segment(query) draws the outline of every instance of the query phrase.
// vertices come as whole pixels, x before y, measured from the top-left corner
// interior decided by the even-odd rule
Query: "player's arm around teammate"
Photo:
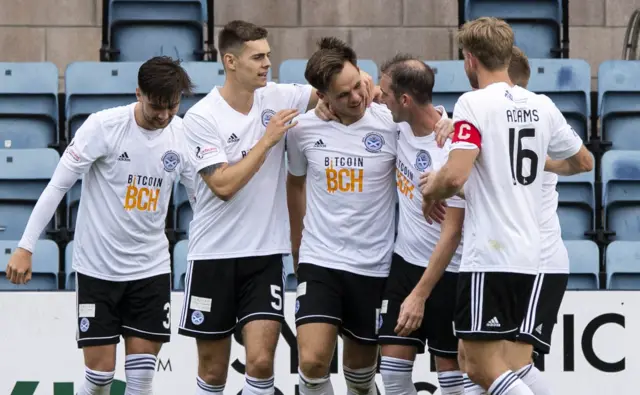
[[[188,132],[187,136],[191,147],[195,149],[207,143],[212,152],[208,155],[211,163],[201,168],[198,173],[213,193],[222,200],[229,201],[239,190],[245,186],[258,171],[265,160],[269,150],[283,138],[287,130],[294,126],[297,122],[290,122],[300,113],[295,108],[280,111],[271,117],[264,135],[242,160],[232,165],[227,162],[222,150],[223,145],[216,127],[196,114],[188,114],[185,118],[185,122]]]

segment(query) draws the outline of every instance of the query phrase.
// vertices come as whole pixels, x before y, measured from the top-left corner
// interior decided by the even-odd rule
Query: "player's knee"
[[[438,372],[443,372],[456,371],[460,370],[457,358],[453,358],[435,357],[436,368]]]
[[[268,378],[273,376],[273,364],[274,362],[273,357],[266,352],[261,352],[254,355],[247,355],[247,374],[252,377],[259,378]]]
[[[226,383],[228,364],[224,362],[217,360],[213,358],[206,358],[200,357],[199,359],[198,374],[200,378],[208,384],[213,385],[221,385]]]
[[[83,351],[86,368],[96,371],[105,372],[110,372],[115,370],[116,364],[115,345],[108,345],[104,346],[94,346],[84,347]]]
[[[329,366],[330,362],[325,361],[320,355],[316,354],[301,354],[299,361],[299,368],[302,373],[307,377],[312,378],[320,378],[326,376],[329,372]]]

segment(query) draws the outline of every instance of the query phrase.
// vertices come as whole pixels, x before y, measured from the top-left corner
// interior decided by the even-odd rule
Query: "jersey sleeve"
[[[471,109],[472,105],[469,100],[469,96],[463,95],[458,101],[455,106],[453,115],[454,129],[452,140],[451,149],[480,149],[481,147],[482,136],[479,127],[479,123]]]
[[[90,115],[77,131],[73,139],[66,149],[60,161],[67,169],[80,174],[86,173],[94,162],[100,158],[108,154],[108,146],[102,126],[101,122],[96,115]]]
[[[582,140],[568,123],[565,118],[555,104],[550,101],[549,102],[551,109],[551,137],[549,142],[548,155],[555,160],[561,160],[569,158],[574,155],[579,151],[583,144]]]
[[[194,171],[198,172],[204,168],[210,166],[220,163],[226,163],[228,160],[226,155],[224,142],[216,125],[213,125],[211,121],[205,119],[199,115],[187,112],[183,120],[187,154]]]
[[[300,138],[299,134],[301,131],[298,127],[294,127],[289,130],[286,136],[287,156],[287,164],[289,173],[295,176],[302,176],[306,175],[307,167],[307,159],[301,147]]]
[[[455,195],[445,200],[448,206],[451,207],[461,208],[465,208],[465,200]],[[451,141],[447,140],[442,150],[446,153],[443,156],[444,162],[435,164],[434,169],[436,171],[440,169],[448,159],[448,155],[451,149]]]
[[[302,114],[306,112],[310,101],[312,89],[311,85],[289,84],[286,84],[277,84],[276,86],[278,90],[287,100],[287,108],[295,108]]]

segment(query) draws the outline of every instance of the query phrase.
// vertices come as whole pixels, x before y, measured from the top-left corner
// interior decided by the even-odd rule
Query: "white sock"
[[[485,395],[487,394],[485,390],[479,385],[472,382],[466,373],[464,373],[463,376],[464,390],[464,394],[467,395]]]
[[[392,357],[382,356],[380,364],[380,373],[381,373],[385,389],[385,395],[418,395],[412,380],[412,373],[414,362],[407,360]]]
[[[551,389],[549,385],[544,378],[542,374],[533,364],[529,364],[516,372],[517,376],[528,386],[535,395],[551,395],[552,393]]]
[[[272,395],[275,393],[274,382],[274,378],[273,376],[267,379],[260,379],[254,378],[248,375],[245,375],[245,383],[244,387],[242,391],[242,395]]]
[[[370,367],[358,369],[353,369],[343,366],[343,372],[347,386],[347,395],[377,395],[376,384],[375,386],[376,365]]]
[[[438,377],[441,393],[443,395],[461,395],[465,393],[464,386],[463,376],[461,371],[449,371],[445,372],[439,372]]]
[[[322,378],[313,379],[306,377],[299,369],[299,395],[334,395],[332,385],[328,375]]]
[[[155,355],[149,354],[131,354],[126,356],[125,364],[126,388],[125,395],[153,395],[153,379],[155,372],[157,359]]]
[[[491,385],[488,391],[488,395],[534,395],[524,382],[519,379],[517,375],[510,370],[508,370],[496,379]]]
[[[225,384],[219,385],[215,385],[207,384],[204,380],[197,376],[197,382],[196,395],[222,395],[225,388]]]
[[[112,382],[113,382],[115,371],[109,372],[105,372],[95,371],[85,367],[85,380],[78,394],[79,395],[109,395]]]

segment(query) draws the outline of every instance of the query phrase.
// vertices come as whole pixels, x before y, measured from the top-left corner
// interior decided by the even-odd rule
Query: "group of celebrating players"
[[[305,77],[310,85],[267,83],[270,52],[266,29],[241,20],[228,23],[219,34],[219,49],[227,78],[180,118],[177,114],[181,96],[190,93],[193,83],[177,61],[161,56],[143,63],[138,74],[137,103],[93,113],[75,135],[33,211],[18,248],[7,265],[7,277],[19,285],[30,280],[33,248],[66,192],[83,176],[73,256],[77,298],[77,341],[85,360],[85,380],[79,395],[108,395],[116,366],[116,343],[125,338],[127,395],[151,394],[157,355],[171,334],[171,268],[165,224],[173,184],[179,179],[186,188],[194,214],[189,229],[188,264],[179,333],[196,339],[198,361],[196,395],[222,395],[226,381],[233,333],[240,330],[246,352],[245,395],[274,395],[274,356],[284,318],[282,254],[292,253],[298,281],[295,309],[298,347],[300,395],[334,394],[328,372],[340,333],[343,339],[343,371],[349,395],[374,395],[378,361],[386,395],[417,394],[412,379],[414,359],[427,348],[435,358],[441,394],[541,395],[553,393],[533,363],[534,353],[549,353],[551,334],[566,286],[569,266],[557,216],[556,174],[569,175],[591,170],[592,156],[549,98],[525,90],[529,77],[528,59],[515,46],[510,25],[492,17],[467,22],[457,33],[472,91],[460,96],[450,120],[445,109],[431,102],[435,72],[416,56],[397,55],[382,66],[380,86],[358,68],[355,50],[336,38],[324,38],[306,64]]]

